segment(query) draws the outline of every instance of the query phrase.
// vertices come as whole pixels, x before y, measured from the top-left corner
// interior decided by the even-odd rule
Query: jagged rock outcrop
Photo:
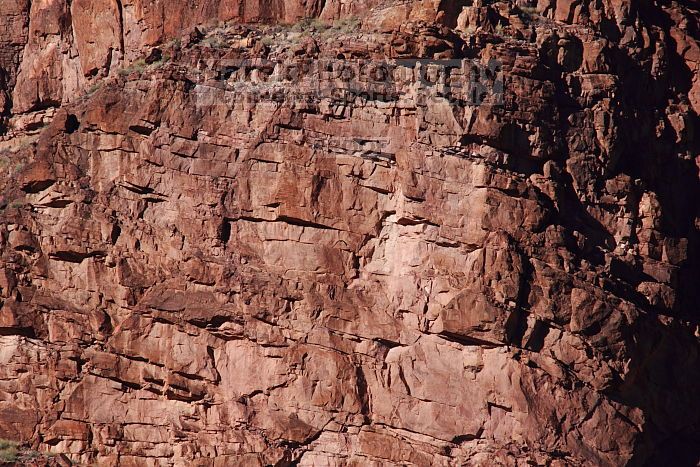
[[[3,210],[0,220],[0,436],[80,462],[108,465],[694,465],[700,458],[700,340],[698,166],[697,9],[676,3],[544,1],[538,2],[192,2],[180,10],[165,2],[88,1],[0,2],[0,25],[13,33],[0,41],[6,105],[0,183]]]
[[[0,81],[0,110],[11,103],[15,114],[59,105],[71,100],[104,76],[115,74],[118,69],[133,62],[141,55],[143,48],[178,38],[184,30],[200,25],[214,25],[229,21],[273,23],[294,23],[304,18],[321,16],[329,21],[363,12],[377,1],[367,0],[358,2],[320,1],[205,0],[200,2],[121,0],[51,0],[32,2],[25,0],[3,0],[0,4],[2,14],[0,29],[7,32],[1,40]]]

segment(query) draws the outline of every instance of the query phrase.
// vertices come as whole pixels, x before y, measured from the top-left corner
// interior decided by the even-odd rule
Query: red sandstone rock
[[[12,32],[0,38],[0,87],[8,97],[0,150],[3,211],[0,220],[0,436],[83,463],[120,465],[690,465],[700,458],[698,295],[697,149],[697,13],[691,7],[541,0],[533,11],[528,2],[310,2],[200,1],[187,3],[96,0],[0,2],[0,27]],[[472,60],[450,72],[454,100],[445,99],[446,82],[432,69],[397,67],[391,87],[362,76],[349,83],[335,70],[321,67],[281,87],[298,98],[281,102],[265,95],[255,104],[226,88],[244,75],[234,60],[283,59],[341,62],[416,58]],[[477,105],[466,86],[478,71],[480,79],[504,80],[502,100],[493,92]],[[269,64],[246,76],[260,88],[273,67]],[[292,23],[311,16],[321,20],[269,28],[259,23]],[[484,71],[491,59],[501,68]],[[343,100],[340,89],[358,94]]]

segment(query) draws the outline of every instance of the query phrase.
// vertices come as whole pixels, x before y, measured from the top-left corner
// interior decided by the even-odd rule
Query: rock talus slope
[[[688,2],[547,0],[507,2],[251,1],[143,2],[139,0],[0,0],[0,186],[3,208],[0,219],[0,436],[78,463],[102,465],[303,465],[307,466],[394,465],[695,465],[700,459],[699,201],[697,128],[700,105],[698,10]]]

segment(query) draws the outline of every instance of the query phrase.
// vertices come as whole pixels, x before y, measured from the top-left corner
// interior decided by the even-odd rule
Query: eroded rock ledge
[[[698,11],[690,7],[643,2],[409,2],[193,2],[191,9],[174,9],[168,2],[82,1],[0,2],[0,59],[4,136],[0,142],[2,203],[0,230],[0,436],[83,463],[118,465],[693,465],[700,457],[700,348],[698,338],[698,141]],[[282,62],[398,63],[390,88],[358,76],[351,87],[335,69],[319,67],[286,87],[296,98],[280,98],[231,87],[245,72],[237,63],[259,64],[260,79]],[[503,94],[474,104],[464,93],[446,98],[439,81],[420,88],[421,72],[401,59],[463,60],[466,66],[451,70],[448,85],[470,81],[469,70],[500,63],[493,80],[503,79]]]

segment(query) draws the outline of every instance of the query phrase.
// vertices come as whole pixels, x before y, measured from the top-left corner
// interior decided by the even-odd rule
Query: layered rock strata
[[[651,2],[400,2],[196,2],[178,10],[168,2],[84,1],[0,2],[0,57],[5,95],[0,242],[0,436],[83,463],[118,465],[694,465],[700,457],[698,274],[698,105],[698,11],[689,6]]]

